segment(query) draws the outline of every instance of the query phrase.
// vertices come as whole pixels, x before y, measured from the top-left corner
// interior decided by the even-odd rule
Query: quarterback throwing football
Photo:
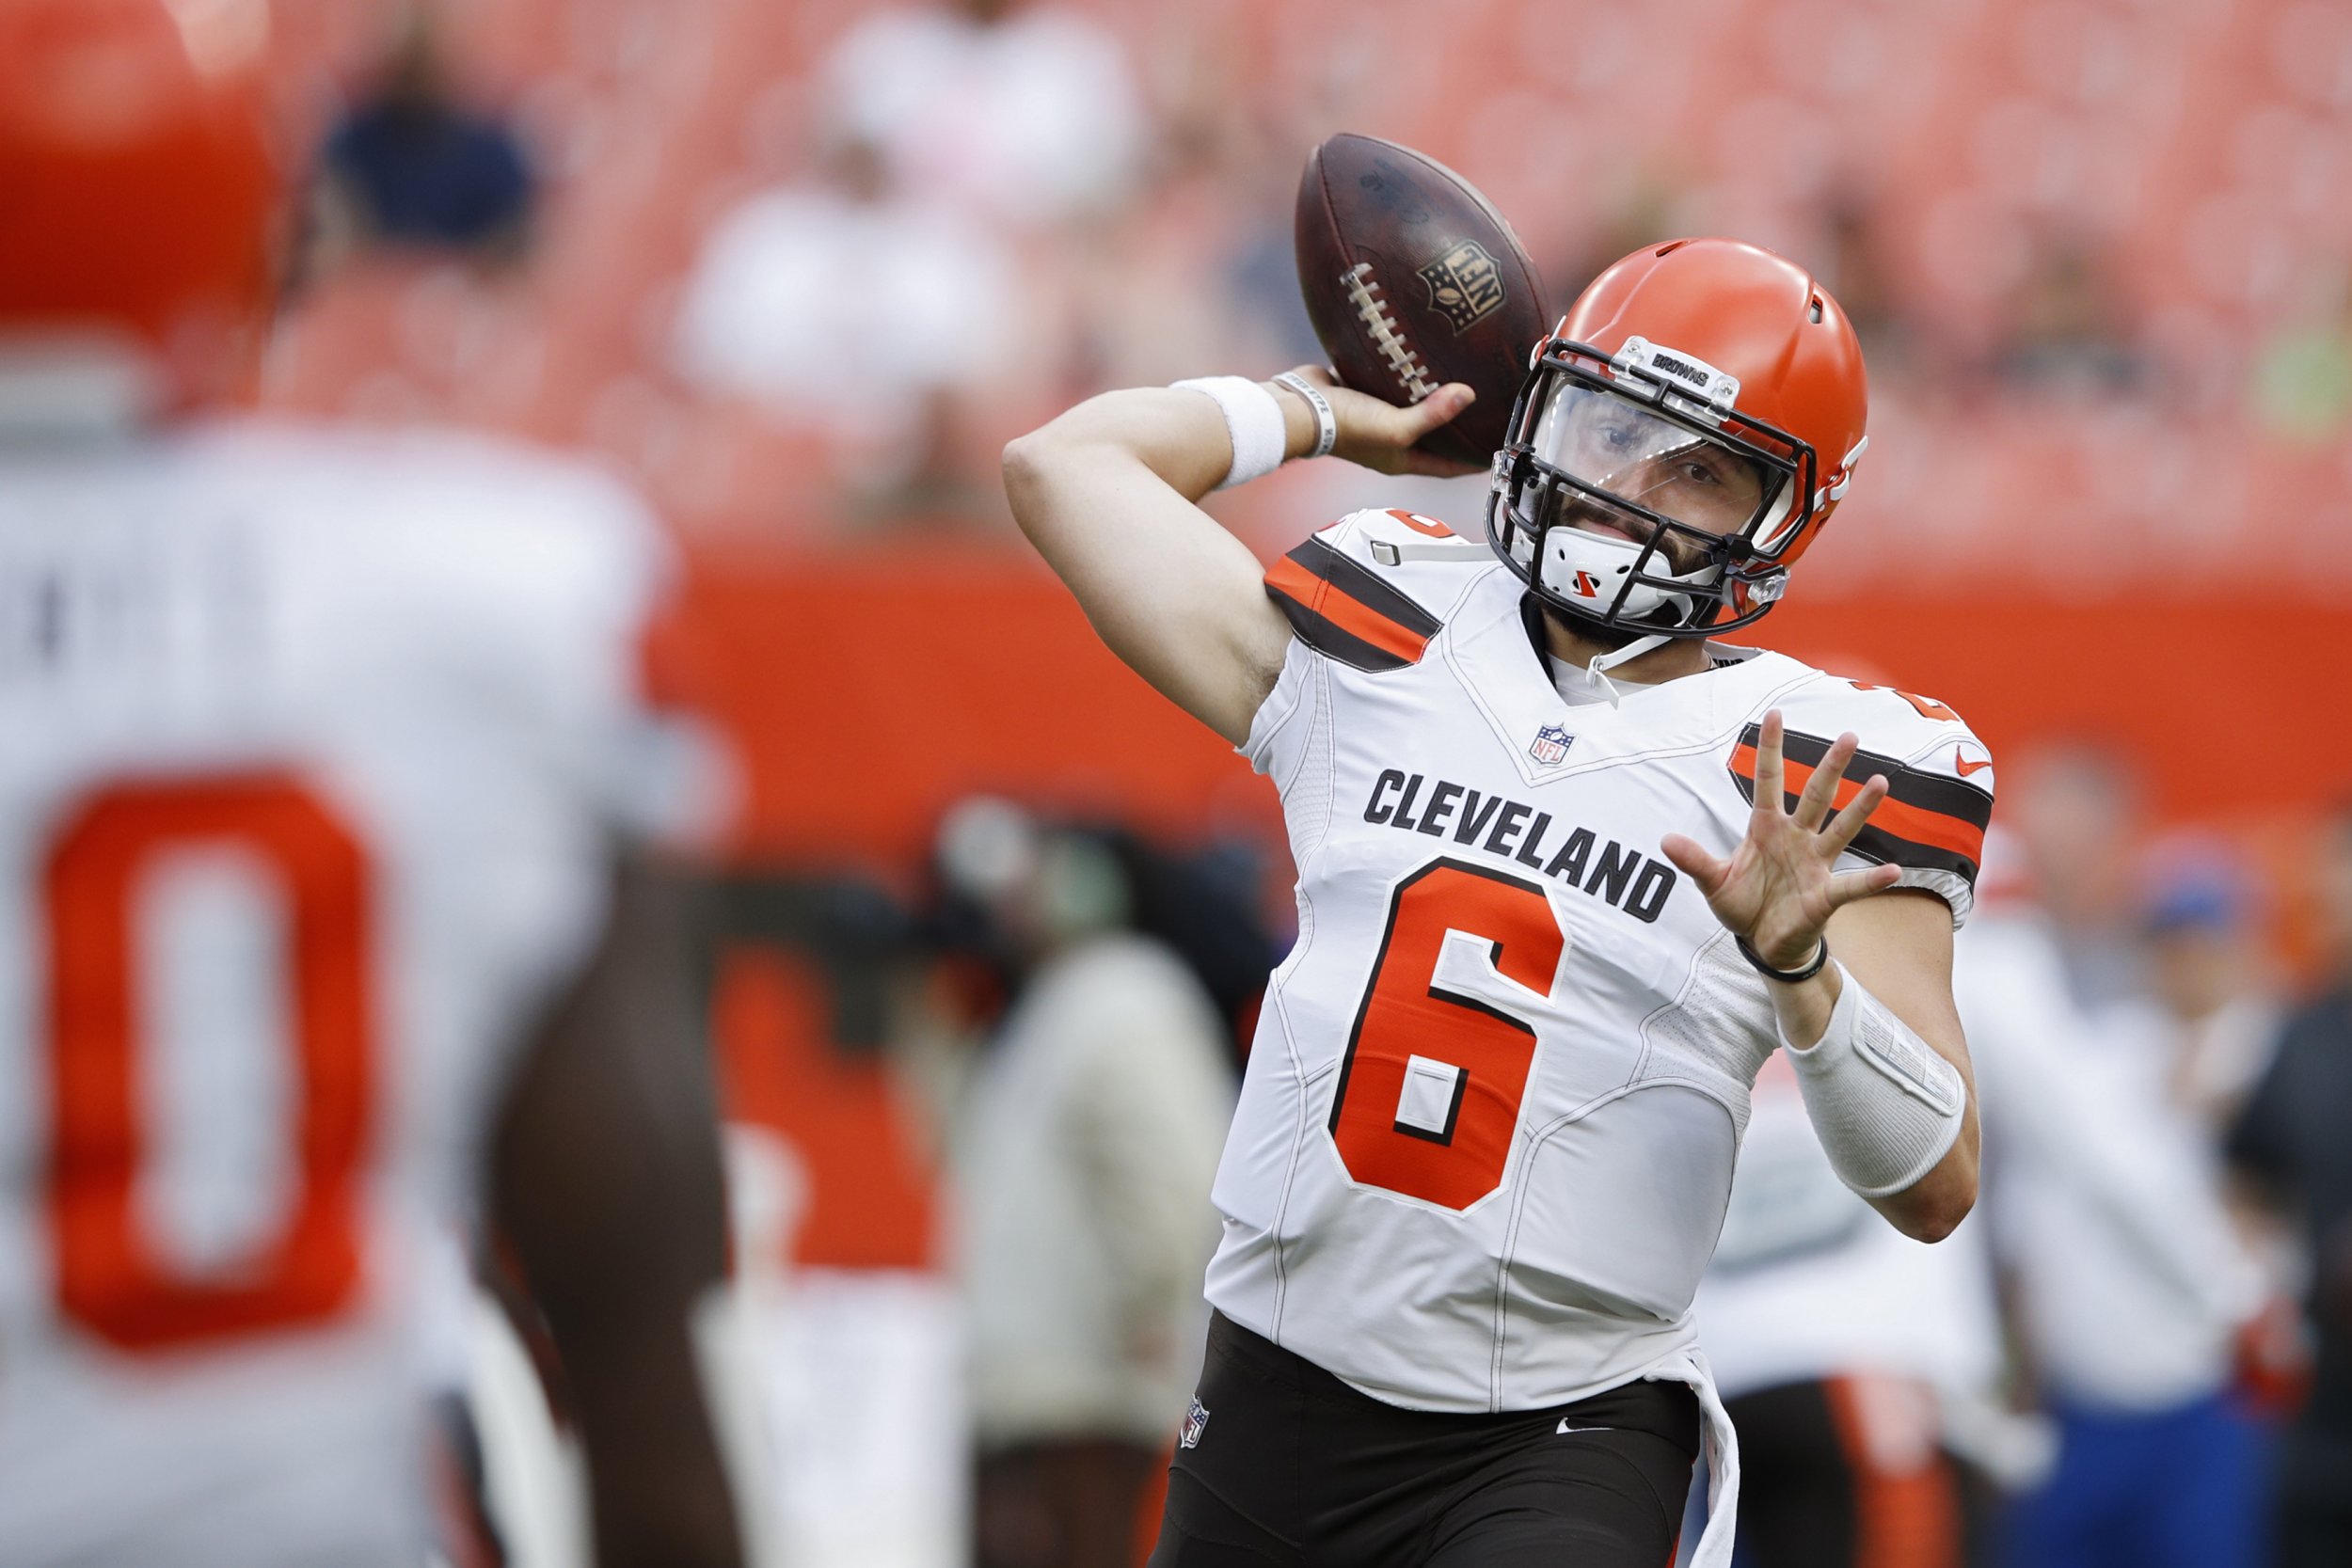
[[[1908,1235],[1940,1238],[1974,1203],[1978,1145],[1973,1091],[1947,975],[1991,807],[1990,758],[1957,716],[1935,702],[1831,675],[1774,653],[1708,640],[1763,616],[1845,490],[1865,444],[1865,367],[1842,310],[1799,266],[1738,242],[1695,239],[1645,247],[1599,276],[1541,348],[1496,463],[1484,544],[1411,513],[1362,511],[1317,532],[1268,572],[1195,502],[1295,457],[1327,451],[1387,471],[1438,469],[1413,443],[1470,403],[1458,384],[1401,410],[1306,371],[1260,385],[1230,377],[1098,396],[1008,448],[1005,473],[1016,517],[1118,655],[1275,781],[1298,869],[1299,940],[1272,978],[1214,1195],[1224,1229],[1206,1284],[1216,1312],[1200,1394],[1184,1417],[1155,1566],[1668,1563],[1694,1458],[1709,1452],[1715,1510],[1696,1553],[1701,1568],[1728,1561],[1737,1453],[1698,1346],[1691,1302],[1722,1223],[1754,1076],[1772,1050],[1788,1048],[1814,1123],[1839,1176]]]

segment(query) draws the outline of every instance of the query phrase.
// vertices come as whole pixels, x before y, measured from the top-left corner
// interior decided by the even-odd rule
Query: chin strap
[[[1653,634],[1639,639],[1613,652],[1595,656],[1585,667],[1603,697],[1613,706],[1618,705],[1623,694],[1621,689],[1608,677],[1608,671],[1640,657],[1672,641],[1665,634]]]

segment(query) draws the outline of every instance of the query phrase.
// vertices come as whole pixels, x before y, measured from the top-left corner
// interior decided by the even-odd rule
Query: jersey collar
[[[1558,693],[1521,613],[1522,585],[1509,573],[1497,567],[1465,596],[1436,641],[1437,649],[1528,784],[1536,786],[1638,758],[1698,751],[1722,744],[1763,705],[1813,673],[1799,662],[1770,651],[1708,643],[1714,668],[1642,689],[1616,706],[1604,703],[1571,705]],[[1557,747],[1536,745],[1549,730],[1572,737],[1563,759],[1547,765],[1542,756],[1557,753]]]

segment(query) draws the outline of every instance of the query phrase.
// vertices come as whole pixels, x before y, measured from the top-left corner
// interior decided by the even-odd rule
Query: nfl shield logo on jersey
[[[1538,764],[1547,767],[1555,766],[1564,761],[1574,737],[1564,727],[1557,725],[1546,725],[1540,728],[1530,748],[1530,753]]]
[[[1197,1448],[1210,1414],[1196,1397],[1190,1403],[1180,1432],[1180,1447],[1188,1449]]]

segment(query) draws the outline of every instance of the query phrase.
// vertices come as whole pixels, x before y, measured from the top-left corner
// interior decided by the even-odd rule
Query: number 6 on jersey
[[[1460,1212],[1501,1186],[1537,1045],[1534,1025],[1446,981],[1473,975],[1479,950],[1497,974],[1542,999],[1550,997],[1567,943],[1544,889],[1534,881],[1442,858],[1406,877],[1396,887],[1377,959],[1342,1064],[1328,1128],[1351,1179]]]

